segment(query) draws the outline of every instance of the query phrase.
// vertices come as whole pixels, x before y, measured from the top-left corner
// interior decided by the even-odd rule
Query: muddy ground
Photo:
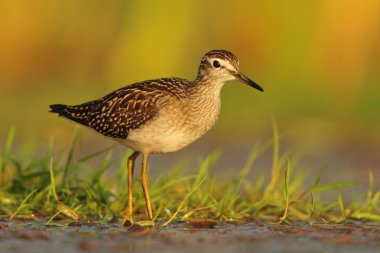
[[[325,224],[311,225],[302,223],[290,225],[267,224],[258,222],[240,223],[221,223],[207,222],[173,223],[166,227],[149,228],[137,226],[126,228],[117,223],[104,225],[94,224],[70,224],[70,226],[50,226],[37,222],[28,223],[3,220],[0,224],[0,252],[8,253],[15,252],[51,252],[55,253],[76,252],[163,252],[167,253],[174,252],[262,252],[319,252],[380,252],[380,224],[355,224],[351,223],[340,225]]]

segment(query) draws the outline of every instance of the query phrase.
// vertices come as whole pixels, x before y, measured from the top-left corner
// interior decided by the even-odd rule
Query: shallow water
[[[380,224],[360,224],[328,225],[324,224],[312,225],[301,223],[293,225],[283,225],[254,222],[244,223],[221,223],[207,222],[173,223],[166,227],[151,228],[136,226],[127,228],[117,224],[100,225],[96,224],[71,224],[71,226],[45,226],[44,223],[36,222],[27,223],[2,220],[0,231],[0,252],[52,252],[56,253],[75,252],[177,252],[270,252],[379,252],[380,246]]]

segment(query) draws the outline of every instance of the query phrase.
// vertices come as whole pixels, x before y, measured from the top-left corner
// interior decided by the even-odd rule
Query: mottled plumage
[[[225,82],[237,79],[259,90],[264,91],[261,87],[239,72],[239,62],[236,56],[227,50],[214,50],[207,53],[201,60],[196,79],[192,81],[178,78],[166,78],[144,81],[121,88],[110,93],[102,98],[75,106],[70,106],[59,104],[51,105],[51,111],[76,122],[91,128],[103,135],[111,138],[137,151],[129,158],[128,169],[129,174],[128,183],[128,204],[124,221],[132,222],[132,178],[134,162],[136,158],[140,153],[144,154],[141,179],[145,196],[149,218],[153,220],[148,188],[146,170],[146,161],[148,153],[160,153],[173,152],[186,146],[197,139],[209,130],[217,120],[220,109],[220,91]]]
[[[176,78],[164,78],[160,79],[150,80],[133,84],[114,91],[100,99],[74,106],[56,105],[51,105],[51,111],[76,122],[91,128],[105,136],[115,138],[126,139],[130,130],[136,129],[153,118],[157,113],[159,109],[159,104],[165,99],[179,99],[185,95],[187,90],[193,86],[191,82],[184,79]]]

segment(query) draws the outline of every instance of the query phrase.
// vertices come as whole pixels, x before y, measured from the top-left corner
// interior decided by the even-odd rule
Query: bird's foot
[[[134,224],[134,222],[132,216],[126,215],[123,217],[122,224],[123,226],[128,227],[133,226]]]

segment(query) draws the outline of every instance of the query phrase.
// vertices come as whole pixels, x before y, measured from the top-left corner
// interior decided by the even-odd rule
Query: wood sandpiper
[[[148,154],[174,152],[188,145],[203,135],[213,126],[217,119],[220,111],[220,90],[227,81],[239,80],[258,90],[263,91],[261,87],[249,78],[239,72],[239,61],[233,53],[225,50],[212,50],[204,55],[200,63],[197,76],[194,81],[178,78],[163,78],[135,83],[116,90],[99,99],[73,106],[59,104],[49,105],[52,112],[93,129],[103,135],[110,138],[136,151],[128,158],[128,196],[123,223],[133,224],[132,187],[134,164],[137,157],[142,154],[141,184],[143,189],[148,217],[154,225],[149,189],[149,181],[146,169]]]

